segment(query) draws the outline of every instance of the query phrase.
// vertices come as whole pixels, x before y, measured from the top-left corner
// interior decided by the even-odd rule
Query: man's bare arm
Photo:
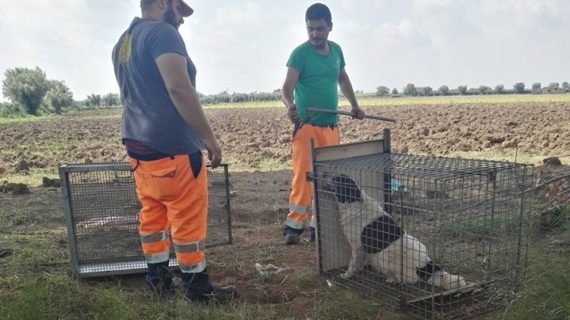
[[[348,100],[352,108],[352,114],[358,119],[364,119],[365,114],[360,108],[356,99],[352,85],[349,77],[345,69],[343,67],[340,71],[338,79],[339,86],[342,93]]]
[[[282,100],[287,109],[287,113],[290,120],[294,123],[300,120],[294,103],[293,92],[299,77],[299,72],[295,69],[291,67],[288,67],[286,78],[282,90]]]
[[[196,90],[192,85],[187,70],[187,61],[185,57],[176,53],[167,53],[161,55],[156,59],[156,63],[169,95],[181,116],[197,133],[203,140],[209,153],[209,157],[213,167],[219,165],[221,161],[221,150],[209,123],[202,109]]]

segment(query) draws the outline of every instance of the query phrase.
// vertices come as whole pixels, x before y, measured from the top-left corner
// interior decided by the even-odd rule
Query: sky
[[[333,29],[328,38],[341,45],[346,59],[346,69],[356,90],[373,92],[381,85],[400,90],[408,83],[438,89],[442,84],[454,88],[462,84],[471,87],[503,85],[510,89],[515,82],[524,82],[528,88],[537,81],[545,86],[552,82],[570,82],[570,0],[330,0],[324,2],[332,11]],[[139,0],[34,0],[20,1],[0,0],[0,32],[2,39],[0,54],[0,81],[4,79],[5,70],[17,67],[40,68],[46,72],[48,79],[63,80],[74,94],[74,99],[81,100],[91,94],[118,93],[110,56],[112,47],[133,18],[140,15]],[[197,88],[201,93],[272,91],[281,87],[286,73],[286,62],[292,50],[307,39],[304,17],[305,9],[315,1],[295,0],[188,0],[196,12],[179,28],[189,52],[198,69]]]

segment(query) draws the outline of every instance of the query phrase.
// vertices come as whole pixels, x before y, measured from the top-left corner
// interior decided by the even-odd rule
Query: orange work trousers
[[[202,158],[199,173],[195,177],[190,162],[190,155],[177,155],[156,160],[148,161],[137,160],[129,157],[129,162],[134,171],[137,195],[142,205],[139,217],[139,231],[143,252],[148,263],[158,263],[168,261],[170,253],[170,237],[181,272],[196,273],[201,272],[206,268],[205,251],[205,242],[207,230],[208,199],[207,178],[205,163]]]
[[[311,171],[311,153],[310,140],[314,140],[315,147],[321,147],[340,144],[340,140],[339,131],[337,126],[329,127],[324,127],[308,124],[303,124],[293,133],[292,142],[292,167],[293,175],[291,183],[291,191],[289,199],[289,213],[286,220],[285,225],[292,228],[300,230],[304,229],[304,223],[312,217],[312,183],[308,181],[306,176],[307,172]],[[311,222],[311,227],[315,227],[315,218]]]

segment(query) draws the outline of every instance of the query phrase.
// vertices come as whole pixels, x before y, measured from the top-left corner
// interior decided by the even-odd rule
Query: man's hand
[[[357,106],[355,107],[353,107],[351,113],[353,118],[359,119],[360,120],[364,119],[365,115],[365,112]]]
[[[297,123],[300,119],[296,109],[296,107],[294,104],[287,107],[287,114],[289,118],[292,123]]]
[[[208,154],[208,158],[210,161],[211,167],[214,168],[218,167],[221,163],[222,159],[222,152],[220,147],[218,143],[215,138],[211,138],[213,139],[205,139],[203,140],[207,150]]]

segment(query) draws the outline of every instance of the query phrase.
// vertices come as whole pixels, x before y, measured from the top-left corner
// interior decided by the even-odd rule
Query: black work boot
[[[224,304],[232,302],[238,295],[238,291],[236,287],[232,286],[220,287],[214,286],[210,283],[208,274],[206,268],[204,271],[197,273],[182,273],[182,285],[185,290],[185,296],[189,301],[207,304],[212,303]]]
[[[310,230],[309,237],[309,241],[311,242],[315,242],[316,240],[316,229],[314,227],[310,227],[309,232]]]
[[[284,243],[287,245],[292,245],[299,244],[300,242],[300,236],[303,232],[303,230],[301,229],[295,229],[291,227],[287,226],[285,226],[283,231],[284,239]]]
[[[154,295],[160,299],[164,298],[173,293],[172,282],[173,275],[171,271],[168,266],[169,262],[167,260],[166,262],[156,263],[148,263],[148,271],[145,277],[145,279],[151,290],[153,291]]]

